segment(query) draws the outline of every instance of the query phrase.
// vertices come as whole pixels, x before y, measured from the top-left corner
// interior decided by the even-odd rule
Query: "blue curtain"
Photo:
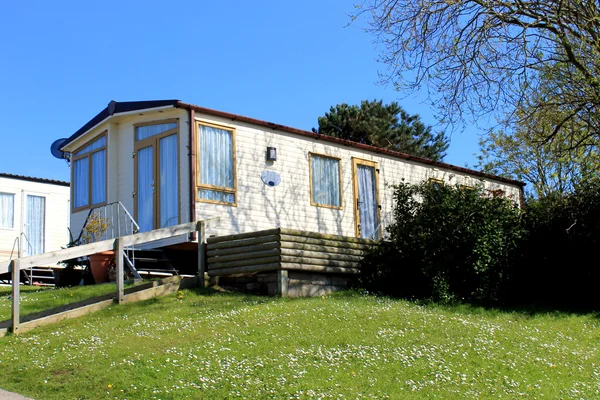
[[[149,231],[154,228],[154,216],[153,212],[154,208],[154,202],[153,157],[153,147],[151,146],[139,150],[137,153],[138,171],[137,204],[137,221],[141,232]]]
[[[151,125],[142,126],[136,127],[136,142],[159,134],[178,127],[176,122],[170,122],[172,123],[167,123]]]
[[[45,197],[27,195],[26,204],[26,216],[25,233],[27,241],[26,241],[21,245],[25,247],[25,254],[29,256],[44,253],[45,231]]]
[[[212,190],[202,189],[198,189],[198,197],[202,199],[215,201],[227,203],[235,203],[235,195],[232,193],[223,192]]]
[[[89,144],[74,154],[74,156],[78,156],[92,151],[106,146],[106,136],[102,136],[102,137]]]
[[[14,194],[4,193],[0,193],[0,228],[14,228]]]
[[[106,150],[102,150],[92,154],[92,205],[102,203],[106,201]]]
[[[377,206],[375,171],[373,167],[361,165],[357,165],[358,183],[358,199],[360,223],[360,235],[362,238],[375,239],[379,239],[379,225],[377,217]]]
[[[177,135],[173,135],[160,139],[159,143],[160,161],[159,159],[160,177],[160,227],[166,227],[175,225],[179,223],[178,208],[178,177],[177,154]]]
[[[76,208],[87,206],[89,202],[89,188],[88,184],[89,174],[89,158],[86,157],[75,161],[73,164],[73,207]]]
[[[232,189],[234,188],[233,142],[233,134],[231,131],[200,125],[200,136],[198,153],[200,160],[199,176],[200,184],[203,184]],[[203,199],[220,201],[232,203],[235,201],[235,195],[214,190],[202,189],[198,191],[198,196]]]
[[[341,206],[340,185],[340,173],[339,160],[326,157],[322,157],[315,155],[311,155],[312,171],[312,201],[320,205]]]

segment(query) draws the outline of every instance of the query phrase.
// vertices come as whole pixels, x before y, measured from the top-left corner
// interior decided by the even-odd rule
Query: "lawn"
[[[28,286],[25,285],[20,287],[20,313],[22,316],[33,313],[68,304],[73,303],[109,293],[116,293],[116,284],[110,284],[94,285],[69,288],[63,288]],[[4,321],[11,318],[11,286],[0,286],[0,321]]]
[[[0,338],[0,387],[39,399],[78,399],[291,398],[403,398],[412,399],[513,398],[581,399],[600,398],[600,320],[593,314],[540,313],[506,312],[463,306],[449,307],[427,306],[352,292],[311,299],[281,299],[215,292],[186,290],[180,293],[143,302],[112,307],[84,317],[37,329],[22,335]]]

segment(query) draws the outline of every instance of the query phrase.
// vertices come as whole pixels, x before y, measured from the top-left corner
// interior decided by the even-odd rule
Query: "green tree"
[[[532,1],[510,0],[364,0],[358,7],[353,19],[365,14],[370,22],[369,31],[374,34],[382,51],[380,59],[388,69],[383,72],[384,80],[394,83],[399,90],[426,87],[441,119],[448,122],[465,121],[465,114],[475,117],[495,112],[498,117],[518,109],[534,113],[541,109],[559,106],[565,111],[552,131],[547,132],[549,138],[556,134],[562,125],[571,120],[588,126],[588,133],[598,137],[600,129],[600,3],[596,0],[548,0]],[[548,65],[558,66],[562,75],[559,85],[547,87],[551,99],[537,98],[535,104],[526,104],[529,91],[538,88]],[[509,122],[516,123],[527,120],[530,116],[515,113]]]
[[[360,106],[354,105],[342,104],[331,107],[328,113],[318,119],[318,129],[312,128],[314,132],[366,144],[385,148],[440,162],[444,157],[450,141],[443,132],[434,133],[431,126],[427,126],[422,123],[418,115],[410,115],[396,102],[384,105],[381,100],[370,101],[366,100],[361,102]]]
[[[546,68],[540,86],[529,93],[523,106],[518,108],[515,113],[521,122],[510,131],[498,130],[491,132],[480,140],[479,167],[487,172],[512,178],[528,183],[528,192],[535,197],[545,197],[554,194],[565,195],[572,192],[577,185],[593,176],[600,167],[600,149],[596,138],[590,131],[590,126],[579,119],[567,119],[566,115],[570,114],[570,107],[560,105],[558,99],[553,99],[554,88],[560,86],[564,79],[564,66],[551,65]],[[538,107],[534,105],[545,101],[552,104],[545,107]]]

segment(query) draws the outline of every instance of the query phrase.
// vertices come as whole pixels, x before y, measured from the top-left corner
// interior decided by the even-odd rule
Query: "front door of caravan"
[[[162,132],[160,130],[161,126],[169,127],[168,123],[150,126],[146,126],[142,128],[154,128],[149,130],[138,131],[140,127],[136,127],[136,139],[135,154],[135,216],[141,232],[175,225],[179,224],[179,209],[178,202],[179,198],[178,169],[178,138],[175,127]],[[159,132],[159,133],[147,135],[150,133]]]
[[[377,163],[369,161],[353,158],[353,165],[354,189],[355,232],[357,237],[371,239],[380,239],[380,223],[378,193],[378,170]]]
[[[23,251],[26,256],[29,256],[44,253],[45,249],[45,226],[46,206],[45,197],[32,195],[26,195],[25,203],[25,224],[24,229],[25,239],[23,242]]]

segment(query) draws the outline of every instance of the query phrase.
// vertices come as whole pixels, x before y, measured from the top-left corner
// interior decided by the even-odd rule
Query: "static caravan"
[[[382,238],[392,215],[392,185],[401,182],[438,181],[469,186],[482,185],[491,192],[509,197],[520,203],[523,196],[523,183],[468,169],[242,116],[172,100],[130,102],[110,102],[108,106],[69,137],[58,142],[58,149],[70,160],[71,185],[70,224],[75,235],[82,230],[93,210],[103,210],[108,219],[124,222],[123,214],[132,220],[138,232],[148,232],[200,220],[206,221],[207,273],[211,276],[236,276],[246,279],[251,275],[260,275],[260,281],[282,290],[281,276],[294,272],[343,274],[353,270],[362,248],[370,241]],[[195,249],[194,235],[178,235],[152,243],[156,249]],[[334,287],[329,275],[321,280]],[[255,278],[249,285],[260,286]],[[288,283],[297,281],[288,276]]]
[[[69,183],[61,181],[24,176],[0,173],[0,262],[61,249],[69,243],[70,195]],[[4,278],[0,274],[0,281]]]

